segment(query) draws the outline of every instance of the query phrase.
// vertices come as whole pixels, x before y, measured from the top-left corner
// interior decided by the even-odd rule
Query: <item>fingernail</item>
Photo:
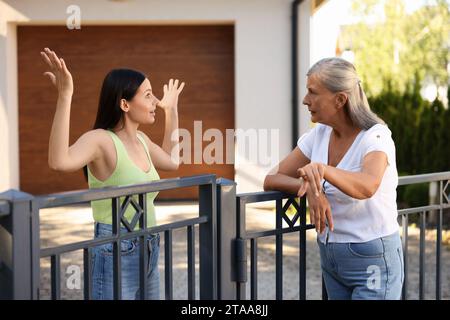
[[[317,192],[315,194],[317,198],[319,195],[319,193]]]

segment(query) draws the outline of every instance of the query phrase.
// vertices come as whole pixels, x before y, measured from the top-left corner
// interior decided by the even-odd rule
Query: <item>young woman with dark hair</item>
[[[58,90],[57,106],[50,134],[48,162],[52,169],[63,172],[71,172],[83,169],[90,188],[146,183],[160,179],[157,170],[177,170],[179,165],[178,128],[178,98],[185,84],[171,79],[164,87],[164,97],[160,100],[154,96],[149,79],[140,72],[128,69],[114,69],[106,75],[101,90],[97,115],[93,129],[83,134],[73,145],[69,146],[69,129],[71,102],[73,91],[73,80],[64,60],[58,57],[54,51],[45,48],[41,55],[51,70],[45,73]],[[92,262],[93,299],[113,299],[113,256],[112,243],[94,248]],[[140,244],[138,239],[121,240],[122,299],[136,299],[139,295],[139,250]],[[159,234],[151,234],[144,245],[148,254],[147,285],[147,296],[151,299],[159,299],[159,276],[158,267],[159,245]],[[112,235],[112,209],[111,200],[98,200],[91,203],[95,225],[95,237],[104,237]],[[157,106],[165,110],[165,133],[162,147],[156,144],[145,134],[137,129],[141,125],[155,123],[155,110]],[[147,228],[156,225],[154,203],[157,192],[147,194]],[[136,212],[130,205],[125,213],[125,218],[130,222]],[[128,232],[127,228],[121,228],[121,232]]]

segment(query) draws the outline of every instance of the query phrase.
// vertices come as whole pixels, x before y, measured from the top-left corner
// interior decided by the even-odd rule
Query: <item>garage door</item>
[[[70,30],[61,26],[18,26],[19,131],[20,167],[20,189],[34,194],[43,194],[88,188],[81,170],[70,174],[54,172],[48,168],[47,160],[49,135],[55,109],[56,91],[42,74],[46,69],[39,53],[44,47],[50,47],[64,57],[73,75],[75,88],[71,114],[70,141],[71,145],[82,134],[92,128],[95,120],[101,84],[106,73],[114,68],[125,67],[141,70],[148,75],[157,96],[162,96],[162,88],[169,78],[179,78],[186,82],[179,106],[180,128],[188,128],[194,140],[194,121],[202,121],[202,133],[210,128],[217,128],[225,134],[225,129],[234,129],[234,27],[228,25],[204,26],[83,26],[81,30]],[[234,166],[230,164],[202,164],[183,164],[177,172],[159,172],[162,178],[212,173],[230,179],[234,179]],[[139,127],[161,146],[164,132],[164,113],[158,108],[155,125]],[[192,199],[198,196],[196,187],[175,191],[165,191],[160,194],[159,199]],[[204,148],[212,142],[202,141]],[[191,154],[194,155],[192,141]]]

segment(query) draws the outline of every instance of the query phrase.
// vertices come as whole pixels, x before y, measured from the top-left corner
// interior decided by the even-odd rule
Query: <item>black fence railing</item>
[[[237,297],[240,299],[246,299],[247,265],[247,242],[250,241],[250,292],[252,300],[256,300],[258,289],[257,285],[258,281],[257,256],[258,258],[258,239],[266,237],[275,237],[275,295],[277,300],[283,300],[283,234],[290,233],[299,232],[299,294],[300,300],[306,300],[306,231],[309,229],[314,229],[314,225],[306,223],[306,198],[300,198],[300,205],[294,196],[273,191],[269,192],[249,193],[238,195],[236,200],[237,204],[237,217],[238,222],[237,231],[237,242],[239,246],[238,267],[239,273],[237,290]],[[275,229],[252,232],[247,232],[246,227],[246,205],[252,203],[265,202],[268,201],[275,201],[276,214],[275,215]],[[286,213],[292,204],[295,209],[294,214],[292,218]],[[288,227],[283,229],[283,220],[287,223]],[[283,206],[283,199],[287,199]]]
[[[1,196],[8,201],[1,206],[10,212],[4,215],[0,222],[0,236],[2,240],[0,279],[0,297],[18,299],[39,299],[40,258],[51,258],[51,299],[61,299],[61,254],[83,250],[84,284],[84,299],[92,299],[91,260],[93,247],[112,243],[113,251],[113,299],[121,299],[122,286],[121,281],[121,241],[136,238],[143,244],[148,234],[164,233],[165,243],[165,293],[167,299],[173,299],[172,233],[173,229],[186,228],[188,235],[188,260],[189,298],[195,299],[195,267],[195,255],[193,254],[195,245],[194,226],[199,225],[200,299],[217,299],[216,218],[217,213],[216,202],[216,175],[205,175],[175,179],[162,180],[146,184],[110,188],[86,190],[34,197],[19,191],[11,190]],[[49,248],[40,249],[39,209],[70,205],[105,199],[112,199],[112,225],[113,231],[111,236]],[[146,213],[146,193],[193,186],[198,186],[199,194],[199,217],[147,228]],[[145,252],[145,246],[141,244],[139,254],[139,268],[140,299],[146,299],[146,270],[148,256]],[[130,222],[124,217],[128,206],[134,206],[135,214]],[[127,233],[120,232],[121,225],[128,229]]]
[[[187,299],[246,299],[248,244],[250,244],[250,299],[258,299],[258,239],[274,236],[275,244],[275,299],[283,299],[283,234],[299,232],[299,299],[306,299],[306,232],[315,227],[307,223],[305,198],[298,199],[291,195],[275,192],[261,192],[236,195],[236,183],[225,179],[216,179],[214,174],[156,181],[148,184],[77,191],[36,197],[16,190],[10,190],[0,195],[0,299],[39,299],[40,273],[40,259],[50,258],[51,299],[61,299],[61,254],[82,250],[83,254],[84,282],[84,299],[92,299],[91,258],[93,247],[111,243],[113,247],[113,290],[115,299],[121,299],[121,265],[120,244],[122,240],[137,238],[143,243],[147,234],[164,233],[164,273],[165,299],[173,299],[173,230],[182,228],[187,230]],[[112,199],[113,232],[111,236],[49,248],[40,249],[40,231],[39,215],[40,209],[84,203],[104,199]],[[414,214],[420,215],[420,242],[419,299],[425,298],[425,275],[426,217],[429,212],[437,212],[436,236],[436,299],[442,299],[442,239],[444,210],[450,209],[449,190],[450,172],[401,177],[398,185],[421,183],[437,183],[439,187],[437,203],[415,208],[401,209],[398,214],[402,221],[402,236],[405,259],[405,278],[403,298],[408,299],[408,241],[409,217]],[[146,193],[193,186],[199,186],[199,217],[146,228]],[[246,226],[246,208],[248,204],[275,200],[275,230],[247,231]],[[139,272],[140,298],[147,299],[145,268],[148,258],[144,251],[144,246],[140,246]],[[199,296],[196,295],[195,257],[195,232],[197,225],[199,232]],[[130,205],[136,210],[135,216],[129,222],[123,214]],[[328,298],[322,283],[322,299]],[[129,232],[121,233],[120,226],[127,228]],[[283,228],[283,220],[288,226]]]
[[[436,192],[437,196],[437,201],[429,205],[398,210],[399,216],[401,220],[402,230],[402,238],[404,257],[404,264],[405,274],[402,298],[408,300],[408,288],[409,284],[408,280],[409,266],[408,242],[409,216],[419,215],[420,234],[419,235],[419,300],[425,299],[425,268],[426,266],[425,259],[427,216],[432,213],[436,215],[437,219],[435,224],[436,232],[435,277],[435,300],[441,300],[442,296],[442,271],[443,267],[442,254],[442,244],[443,216],[444,210],[450,211],[450,172],[437,173],[400,177],[399,180],[399,186],[409,185],[423,183],[432,183],[437,184]],[[450,261],[447,261],[447,265],[450,265]]]

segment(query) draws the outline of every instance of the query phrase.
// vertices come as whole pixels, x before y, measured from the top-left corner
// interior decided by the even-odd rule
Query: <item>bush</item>
[[[450,140],[450,108],[444,108],[443,104],[438,100],[431,102],[424,100],[420,94],[420,81],[416,79],[413,84],[409,85],[406,91],[402,93],[394,88],[389,81],[380,95],[368,98],[372,110],[386,122],[392,132],[392,137],[396,146],[396,160],[399,176],[448,171],[450,170],[450,159],[447,144]],[[398,208],[412,207],[428,205],[428,183],[400,186],[397,191]],[[450,226],[450,214],[444,209],[443,222],[444,226]],[[419,215],[410,215],[410,223],[419,223]],[[450,102],[450,88],[447,95]]]
[[[409,207],[415,207],[424,206],[428,205],[429,201],[428,190],[428,183],[424,183],[422,184],[414,184],[405,186],[404,195],[404,201],[407,205]]]
[[[392,132],[392,136],[396,145],[397,167],[398,171],[407,174],[418,174],[447,171],[450,170],[450,158],[448,154],[447,142],[450,141],[450,108],[444,108],[442,103],[438,100],[431,102],[422,99],[419,86],[414,84],[409,85],[407,89],[403,94],[393,88],[388,82],[386,88],[380,95],[368,98],[372,110],[380,116],[386,123]],[[449,101],[450,99],[450,89],[449,91]]]

